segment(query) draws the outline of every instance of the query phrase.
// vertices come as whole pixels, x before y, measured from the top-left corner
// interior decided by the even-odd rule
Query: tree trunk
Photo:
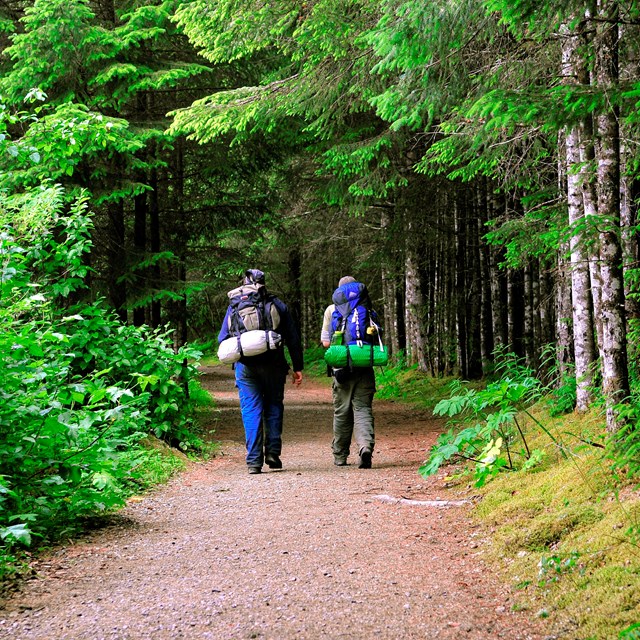
[[[629,151],[626,145],[621,145],[621,188],[620,193],[621,203],[620,207],[621,223],[621,230],[625,291],[626,316],[628,320],[640,318],[640,302],[637,298],[637,285],[633,286],[627,275],[630,271],[637,270],[639,257],[638,248],[638,234],[636,229],[638,221],[637,210],[638,194],[634,192],[637,182],[631,174],[627,166]],[[622,139],[626,138],[623,133]]]
[[[126,246],[124,206],[123,201],[119,200],[110,205],[108,210],[109,216],[109,230],[107,251],[109,268],[108,267],[109,276],[108,281],[110,302],[122,322],[127,322],[127,311],[126,306],[127,290],[126,283],[120,280],[125,273],[126,257]]]
[[[307,337],[302,330],[302,326],[301,322],[302,316],[302,291],[301,284],[302,280],[301,265],[301,256],[298,244],[290,249],[288,259],[289,277],[292,287],[292,291],[287,304],[299,333],[300,333],[305,347],[309,345],[306,342]]]
[[[146,192],[142,192],[134,197],[134,245],[135,259],[138,264],[144,259],[146,251],[147,237],[146,229],[147,221],[147,197]],[[143,271],[137,263],[135,273],[135,297],[146,296],[147,290],[146,277],[146,270]],[[145,307],[137,304],[133,310],[133,324],[136,326],[142,326],[145,322]],[[144,183],[147,179],[142,171],[138,176],[138,180]]]
[[[593,319],[588,248],[587,240],[584,236],[584,214],[581,179],[579,171],[580,155],[580,127],[571,127],[565,135],[566,185],[568,216],[571,233],[569,243],[572,292],[572,308],[576,387],[576,410],[587,411],[593,399],[593,369],[596,358],[596,353],[593,335]],[[562,74],[567,84],[577,84],[579,80],[578,64],[581,53],[579,49],[579,33],[573,33],[565,29],[562,53]]]
[[[459,374],[463,379],[467,379],[469,374],[468,365],[468,358],[466,304],[466,284],[465,280],[466,268],[465,262],[467,243],[466,227],[463,208],[460,195],[454,199],[455,247],[456,264],[455,273],[455,290],[456,324],[458,363]]]
[[[507,348],[508,342],[507,310],[506,308],[508,298],[506,272],[499,266],[504,257],[504,249],[491,248],[489,255],[489,269],[490,275],[492,308],[491,306],[494,341],[494,349],[499,348]],[[497,218],[503,214],[504,204],[496,193],[492,194],[491,208],[492,218]]]
[[[384,326],[384,342],[391,355],[397,357],[400,351],[399,337],[397,292],[399,288],[395,273],[395,253],[387,243],[387,250],[381,268],[381,274],[383,298]],[[383,239],[391,239],[391,229],[393,209],[383,205],[380,209],[381,230]]]
[[[534,318],[533,295],[533,282],[532,265],[530,260],[525,266],[523,271],[523,350],[527,366],[535,370],[536,366],[534,348]]]
[[[569,223],[572,229],[570,240],[570,264],[572,288],[572,309],[574,348],[576,375],[576,407],[578,411],[586,411],[593,400],[592,390],[593,386],[593,369],[596,358],[594,338],[592,301],[591,296],[591,281],[586,241],[581,232],[584,215],[580,184],[580,176],[576,174],[575,168],[579,161],[578,129],[574,128],[567,132],[566,141],[567,186]]]
[[[161,243],[160,228],[159,197],[158,191],[159,185],[157,169],[153,167],[150,173],[150,183],[151,191],[149,195],[149,217],[150,247],[151,253],[155,255],[160,252]],[[151,303],[151,326],[155,328],[159,327],[162,323],[161,312],[161,304],[159,300],[154,299]],[[161,276],[159,264],[155,264],[152,268],[151,286],[156,289],[159,289]]]
[[[472,379],[477,379],[481,377],[483,372],[482,359],[482,307],[481,274],[480,242],[478,224],[478,212],[479,204],[476,191],[467,190],[466,208],[465,212],[467,219],[466,225],[470,244],[467,251],[467,263],[466,278],[469,292],[467,308],[467,323],[469,334],[468,376]]]
[[[508,305],[507,303],[508,315],[508,319],[507,323],[508,331],[508,344],[509,351],[521,357],[524,355],[523,346],[523,308],[524,304],[523,277],[522,269],[514,269],[510,268],[507,273]]]
[[[407,226],[407,241],[405,261],[406,265],[405,278],[405,321],[407,345],[407,352],[409,363],[416,364],[421,371],[428,371],[425,355],[425,345],[423,340],[422,321],[422,314],[424,302],[421,288],[419,264],[419,259],[413,229],[414,225],[410,222]]]
[[[573,347],[572,316],[571,281],[570,264],[565,257],[569,250],[568,243],[562,243],[558,249],[557,274],[555,285],[556,346],[556,357],[558,369],[558,383],[562,385],[566,378],[573,375],[572,365],[574,361]]]
[[[175,250],[178,260],[178,269],[177,278],[180,295],[179,299],[173,302],[174,346],[176,353],[187,341],[188,334],[187,313],[187,296],[186,289],[187,275],[186,262],[187,240],[188,234],[184,208],[184,152],[182,140],[178,139],[175,146],[174,157],[175,161],[174,170],[174,199],[173,203],[177,219],[175,228]]]
[[[615,406],[628,400],[629,388],[626,342],[626,324],[622,267],[622,251],[619,237],[620,229],[620,175],[618,114],[616,106],[611,106],[597,117],[597,143],[596,150],[598,173],[598,215],[600,222],[600,259],[602,286],[601,295],[603,330],[602,340],[603,368],[603,387],[607,408],[607,429],[614,434],[622,424]],[[598,4],[598,14],[596,60],[596,76],[599,90],[605,92],[614,89],[618,82],[618,3],[611,0],[601,0]]]
[[[492,298],[490,264],[490,249],[484,239],[485,227],[488,217],[487,181],[483,180],[479,189],[479,215],[477,220],[478,226],[481,296],[481,347],[482,371],[485,376],[490,372],[494,345],[494,340],[492,318]]]

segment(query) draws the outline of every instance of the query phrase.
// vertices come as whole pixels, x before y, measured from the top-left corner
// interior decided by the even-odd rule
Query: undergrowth
[[[637,481],[639,467],[637,425],[633,409],[628,411],[627,428],[613,441],[606,439],[605,420],[598,408],[587,414],[567,413],[575,386],[569,378],[551,388],[513,357],[498,365],[497,377],[480,390],[457,381],[452,384],[450,396],[437,404],[434,413],[449,417],[448,431],[442,434],[420,470],[425,477],[445,468],[451,482],[470,483],[481,498],[474,514],[486,527],[490,541],[487,557],[521,593],[515,606],[541,618],[549,618],[555,633],[567,639],[639,638],[640,580],[640,498]]]
[[[521,593],[520,606],[541,617],[549,617],[560,637],[570,639],[634,638],[633,626],[639,621],[640,595],[640,551],[637,534],[640,517],[640,500],[634,481],[612,472],[612,465],[606,450],[586,444],[585,440],[603,428],[603,418],[599,414],[574,415],[552,418],[545,409],[536,408],[531,411],[534,418],[547,424],[549,430],[563,445],[564,456],[555,442],[538,430],[534,421],[526,421],[523,426],[533,446],[543,449],[547,454],[543,463],[533,472],[522,471],[500,475],[480,489],[481,499],[475,513],[493,533],[488,556]]]

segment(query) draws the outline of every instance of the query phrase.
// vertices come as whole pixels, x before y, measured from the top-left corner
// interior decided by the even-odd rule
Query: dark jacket
[[[276,331],[281,335],[290,355],[293,371],[303,371],[303,352],[300,338],[296,327],[285,303],[276,297],[272,297],[273,302],[278,310],[280,317],[280,322]],[[272,351],[268,351],[260,355],[240,358],[240,362],[249,366],[258,364],[262,365],[267,364],[275,367],[282,366],[288,368],[283,348]],[[232,336],[229,330],[229,316],[231,312],[231,306],[229,306],[225,315],[218,337],[218,343]]]

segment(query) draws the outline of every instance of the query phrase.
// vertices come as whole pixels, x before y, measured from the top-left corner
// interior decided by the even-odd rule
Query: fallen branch
[[[404,504],[416,506],[440,507],[459,506],[469,503],[469,500],[414,500],[406,498],[398,498],[382,494],[373,496],[373,498],[385,503],[396,504]]]

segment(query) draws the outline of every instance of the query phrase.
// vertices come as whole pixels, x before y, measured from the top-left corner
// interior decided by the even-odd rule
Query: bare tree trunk
[[[301,266],[301,257],[299,245],[297,244],[290,248],[288,258],[288,268],[292,290],[289,300],[287,302],[292,317],[300,335],[304,338],[302,331],[302,326],[301,322],[302,316],[302,292],[301,283],[302,279]],[[309,346],[303,342],[304,347]]]
[[[523,298],[524,302],[523,315],[523,349],[527,366],[533,369],[537,368],[534,350],[534,318],[533,295],[533,278],[531,260],[525,266],[523,272],[523,290],[524,294]]]
[[[468,358],[466,305],[466,287],[465,276],[466,272],[465,255],[467,244],[467,237],[463,209],[460,202],[461,198],[459,194],[454,201],[455,247],[456,264],[455,273],[455,283],[456,295],[455,299],[456,315],[457,357],[460,376],[465,379],[469,377]]]
[[[523,356],[523,337],[522,333],[523,315],[523,292],[522,271],[519,269],[508,269],[507,274],[508,304],[507,302],[508,316],[507,326],[508,330],[508,347],[509,351],[519,356]]]
[[[407,226],[407,238],[405,284],[406,305],[405,310],[405,321],[407,340],[407,350],[410,363],[417,364],[420,371],[427,371],[428,367],[426,361],[422,327],[422,314],[424,306],[424,301],[421,288],[419,264],[417,249],[414,245],[415,239],[412,229],[414,225],[410,222]]]
[[[386,258],[383,262],[381,270],[381,274],[383,297],[384,302],[383,306],[384,314],[384,341],[391,355],[396,356],[400,353],[398,318],[398,312],[397,295],[398,285],[393,268],[394,256],[392,251],[386,251]],[[381,217],[381,229],[383,238],[390,238],[392,208],[383,206],[380,213]],[[388,264],[392,262],[391,268]]]
[[[599,247],[599,239],[593,232],[598,213],[597,208],[596,178],[592,168],[595,163],[594,134],[593,117],[588,113],[578,126],[579,169],[579,183],[581,191],[582,207],[586,225],[583,241],[589,243],[584,251],[589,261],[590,287],[592,303],[592,315],[596,338],[595,343],[598,356],[602,358],[603,329],[602,320],[601,302],[602,282],[600,272]],[[592,83],[585,58],[585,51],[587,43],[584,25],[580,25],[578,29],[578,49],[573,60],[575,74],[579,84],[587,87]]]
[[[482,305],[480,244],[478,224],[478,200],[476,191],[467,190],[467,196],[465,209],[467,233],[469,240],[469,245],[467,250],[466,287],[469,291],[466,309],[468,331],[469,335],[468,362],[468,374],[471,379],[481,378],[483,372],[482,363]]]
[[[619,237],[620,227],[620,168],[618,115],[616,107],[612,106],[597,117],[598,142],[596,148],[598,175],[598,214],[601,226],[600,237],[600,256],[602,287],[601,295],[603,328],[602,344],[603,362],[603,387],[607,408],[607,430],[615,433],[621,425],[615,406],[628,400],[629,388],[626,342],[626,324],[622,267],[622,251]],[[613,90],[618,81],[618,5],[614,0],[600,0],[598,4],[598,36],[596,54],[596,71],[598,87],[601,91]]]
[[[554,287],[553,276],[546,267],[540,272],[540,307],[541,345],[548,345],[556,341],[555,322],[555,314]]]
[[[494,337],[494,349],[498,347],[506,348],[509,342],[507,320],[507,311],[506,309],[508,297],[506,277],[506,273],[499,266],[503,256],[503,250],[492,248],[489,254],[489,268],[491,285],[492,313],[492,321]],[[496,194],[492,194],[491,207],[492,219],[502,215],[504,207],[504,203],[500,200]]]
[[[187,234],[187,228],[184,207],[184,152],[182,140],[178,140],[175,146],[174,189],[174,206],[177,217],[176,236],[174,240],[176,244],[176,252],[178,259],[178,269],[177,278],[180,289],[180,298],[173,302],[174,338],[174,348],[177,352],[187,341],[188,330],[187,319],[186,266]]]
[[[146,252],[147,234],[146,235],[147,213],[147,197],[146,192],[142,192],[134,197],[134,244],[135,258],[138,262],[143,260]],[[136,270],[135,281],[135,293],[137,297],[145,295],[147,287],[145,283],[146,270],[142,270],[138,264]],[[136,326],[142,326],[145,322],[145,306],[135,306],[133,310],[133,324]],[[141,182],[146,182],[146,178],[144,172],[140,172],[137,179]]]
[[[533,320],[533,346],[534,356],[536,363],[536,368],[540,363],[540,359],[539,355],[542,347],[545,343],[542,333],[541,291],[541,276],[540,261],[534,258],[532,265],[532,298]]]
[[[638,223],[637,208],[637,194],[634,194],[634,179],[630,174],[627,165],[629,153],[627,146],[621,144],[621,188],[620,192],[621,204],[620,208],[621,216],[621,234],[625,290],[625,303],[627,320],[640,318],[640,302],[637,298],[637,290],[634,290],[627,275],[631,270],[637,270],[639,257],[638,249],[638,234],[636,228]]]
[[[569,243],[563,240],[559,244],[556,262],[557,266],[554,281],[554,298],[556,346],[556,360],[558,373],[557,386],[562,385],[566,379],[574,374],[573,367],[574,357],[573,353],[572,310],[572,298],[570,264],[568,260],[569,250]],[[562,193],[567,191],[566,159],[566,147],[564,134],[560,132],[558,136],[559,153],[558,158],[558,192]]]
[[[126,264],[126,245],[124,207],[123,201],[121,200],[109,205],[108,211],[109,215],[109,229],[107,251],[109,277],[108,281],[110,302],[122,322],[127,322],[127,311],[126,307],[127,297],[127,290],[126,283],[121,279],[125,272]]]
[[[574,361],[573,347],[572,316],[571,281],[570,264],[565,257],[569,250],[567,243],[562,243],[558,250],[557,269],[557,274],[555,286],[556,344],[557,361],[559,378],[559,383],[569,376],[573,374],[572,365]]]
[[[592,390],[593,386],[593,369],[596,359],[596,352],[594,340],[592,303],[591,294],[591,281],[586,242],[580,231],[584,216],[579,177],[575,172],[575,167],[579,161],[578,131],[574,128],[568,132],[566,140],[567,184],[569,223],[573,231],[570,240],[570,256],[572,291],[572,307],[575,363],[576,369],[576,407],[578,411],[586,411],[593,400]]]
[[[593,399],[593,369],[596,358],[596,353],[593,335],[593,320],[588,245],[584,235],[584,214],[581,179],[579,174],[580,152],[580,131],[578,127],[572,127],[565,134],[566,187],[569,223],[571,231],[569,243],[572,292],[572,309],[576,386],[576,407],[578,411],[587,411]],[[579,62],[579,33],[572,32],[565,28],[562,52],[562,74],[567,84],[577,84],[579,80],[578,68]]]
[[[479,249],[481,296],[481,353],[483,374],[487,375],[490,371],[494,346],[494,341],[492,319],[492,298],[490,266],[490,249],[483,237],[485,232],[485,225],[488,219],[487,182],[482,181],[479,191],[479,215],[477,221],[478,225]]]
[[[150,173],[150,181],[151,191],[149,195],[149,217],[150,247],[151,253],[155,255],[160,252],[161,243],[160,228],[159,197],[158,191],[159,185],[157,169],[153,167]],[[154,299],[151,304],[151,326],[157,329],[161,324],[161,304],[159,300]],[[155,264],[152,268],[151,275],[151,286],[157,289],[160,289],[160,282],[161,274],[159,265]]]

